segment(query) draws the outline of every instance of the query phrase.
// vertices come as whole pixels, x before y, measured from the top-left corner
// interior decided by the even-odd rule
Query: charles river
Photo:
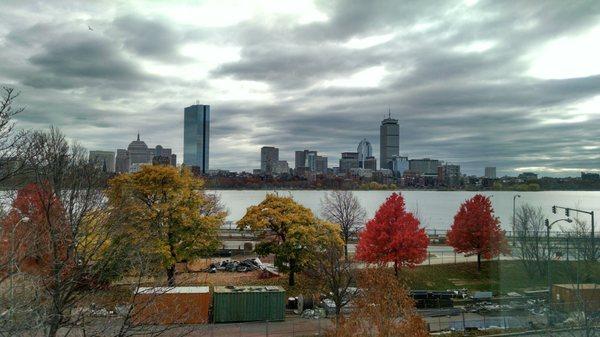
[[[503,229],[510,231],[511,227],[513,210],[513,196],[520,195],[521,197],[516,199],[517,208],[524,203],[528,203],[536,207],[541,207],[546,215],[551,220],[564,217],[562,211],[555,215],[551,211],[552,205],[574,208],[596,212],[596,223],[600,215],[600,191],[552,191],[530,192],[497,191],[477,192],[455,191],[400,191],[405,198],[408,210],[418,214],[423,226],[428,229],[444,230],[449,229],[453,221],[453,217],[462,202],[476,194],[481,193],[491,197],[495,213],[499,217]],[[213,190],[208,193],[215,193],[221,197],[221,201],[229,213],[227,220],[235,222],[243,216],[247,207],[260,203],[267,193],[275,191],[263,190]],[[309,208],[319,216],[321,199],[327,191],[321,190],[278,190],[275,192],[282,196],[292,196],[296,201]],[[372,217],[379,206],[394,191],[353,191],[366,211],[368,219]],[[589,222],[589,215],[581,214],[580,219]]]

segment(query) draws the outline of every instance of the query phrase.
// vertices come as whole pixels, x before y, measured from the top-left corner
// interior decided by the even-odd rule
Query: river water
[[[418,213],[424,227],[431,229],[448,229],[452,223],[454,215],[462,202],[476,194],[481,193],[491,197],[495,213],[500,219],[502,226],[505,230],[511,230],[513,206],[513,196],[517,194],[522,196],[516,200],[517,208],[520,204],[527,203],[541,207],[549,219],[557,219],[563,217],[562,213],[554,215],[551,211],[552,205],[582,209],[589,211],[594,211],[600,217],[600,192],[562,191],[522,192],[494,191],[484,192],[447,191],[402,191],[408,210]],[[260,203],[264,198],[266,194],[274,191],[258,190],[212,190],[211,193],[215,193],[221,197],[221,201],[229,212],[227,220],[235,222],[243,216],[247,207]],[[311,190],[277,190],[278,195],[291,195],[296,201],[309,208],[318,215],[320,211],[320,202],[327,191]],[[377,209],[393,191],[353,191],[366,211],[368,218],[372,217]],[[582,214],[581,219],[589,220],[589,215]]]

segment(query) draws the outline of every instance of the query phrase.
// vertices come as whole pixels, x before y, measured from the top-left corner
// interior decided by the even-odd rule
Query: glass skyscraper
[[[210,106],[197,104],[184,108],[184,153],[183,164],[190,166],[195,166],[199,167],[202,173],[206,173],[209,168],[209,140],[210,118]]]

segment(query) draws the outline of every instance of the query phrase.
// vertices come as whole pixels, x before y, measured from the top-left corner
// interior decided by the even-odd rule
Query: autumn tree
[[[490,259],[497,256],[502,253],[509,253],[508,243],[503,232],[500,227],[500,222],[498,218],[494,216],[490,198],[480,194],[478,194],[462,203],[457,213],[454,217],[454,221],[447,235],[448,244],[453,247],[456,252],[471,255],[477,255],[477,267],[479,272],[481,269],[481,258]]]
[[[336,190],[329,193],[326,193],[324,198],[321,202],[321,213],[324,218],[329,221],[340,226],[342,237],[344,241],[344,254],[347,259],[348,257],[348,244],[351,238],[355,236],[360,227],[364,224],[366,213],[355,195],[351,191],[343,190]]]
[[[429,336],[425,322],[415,309],[414,301],[410,298],[408,290],[400,284],[398,280],[386,270],[378,269],[365,269],[360,275],[358,280],[359,292],[353,302],[354,311],[346,318],[342,319],[338,327],[327,335],[334,337],[354,337],[365,336],[388,337],[398,336],[419,337]]]
[[[131,244],[150,256],[154,256],[164,269],[169,287],[175,285],[175,269],[176,263],[208,255],[218,248],[218,230],[223,223],[226,213],[220,206],[216,197],[208,195],[203,191],[203,181],[194,177],[188,169],[180,169],[171,166],[157,165],[144,165],[139,172],[119,175],[109,182],[108,196],[112,212],[120,217],[123,223],[122,230],[116,234],[131,240]]]
[[[0,317],[0,327],[10,335],[20,335],[27,331],[44,331],[44,336],[55,337],[61,327],[77,325],[80,317],[72,314],[72,309],[84,302],[86,297],[100,290],[106,284],[99,284],[99,280],[110,281],[113,264],[106,261],[119,261],[116,251],[100,233],[112,231],[108,223],[104,223],[102,215],[107,213],[104,195],[98,187],[102,174],[88,162],[85,150],[77,145],[68,143],[62,133],[54,128],[47,132],[37,131],[29,134],[26,140],[31,151],[19,159],[27,169],[26,174],[20,178],[29,183],[18,192],[3,223],[3,254],[8,253],[7,279],[0,281],[0,289],[9,289],[9,315]],[[104,231],[98,231],[96,226],[102,226]]]
[[[529,204],[525,204],[517,208],[515,215],[515,221],[514,225],[515,229],[515,243],[521,256],[521,262],[524,266],[527,273],[531,276],[543,277],[547,269],[547,261],[550,255],[546,242],[546,230],[545,221],[546,217],[543,212],[541,207],[534,207]]]
[[[396,276],[400,267],[413,267],[426,259],[429,240],[424,229],[420,227],[420,221],[411,213],[406,211],[404,199],[400,194],[392,193],[377,211],[374,218],[367,222],[365,229],[360,233],[356,256],[358,260],[370,263],[376,263],[381,264],[393,262]]]
[[[352,301],[356,294],[356,271],[352,260],[348,259],[344,254],[343,247],[338,244],[332,244],[327,246],[316,254],[315,259],[315,264],[310,273],[317,280],[322,292],[335,304],[335,323],[337,327],[340,321],[342,309]]]
[[[253,231],[260,241],[254,249],[261,256],[275,254],[275,265],[281,270],[290,274],[288,282],[290,286],[295,285],[295,273],[300,272],[314,263],[315,254],[333,242],[341,243],[338,228],[333,224],[319,220],[313,214],[311,210],[297,203],[290,197],[282,197],[275,194],[267,194],[266,198],[258,205],[249,207],[243,218],[237,224],[239,230],[249,229]]]
[[[2,265],[6,267],[3,274],[9,275],[18,271],[39,276],[42,282],[52,282],[53,254],[57,254],[62,261],[67,258],[67,248],[73,240],[72,234],[65,218],[65,212],[62,204],[56,195],[52,195],[49,190],[33,183],[31,183],[18,191],[16,196],[7,215],[2,222],[1,240],[3,244],[1,248],[2,252]],[[63,273],[67,274],[74,264],[72,260],[66,263],[70,265]]]

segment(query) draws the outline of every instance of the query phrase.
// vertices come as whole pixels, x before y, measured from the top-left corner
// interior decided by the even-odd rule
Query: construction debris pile
[[[247,272],[259,270],[262,271],[261,278],[277,277],[279,274],[277,270],[273,265],[267,264],[262,263],[259,258],[254,258],[250,259],[246,259],[242,261],[232,260],[225,260],[219,263],[214,263],[209,266],[207,272],[212,273],[216,273],[217,271],[226,272]]]

